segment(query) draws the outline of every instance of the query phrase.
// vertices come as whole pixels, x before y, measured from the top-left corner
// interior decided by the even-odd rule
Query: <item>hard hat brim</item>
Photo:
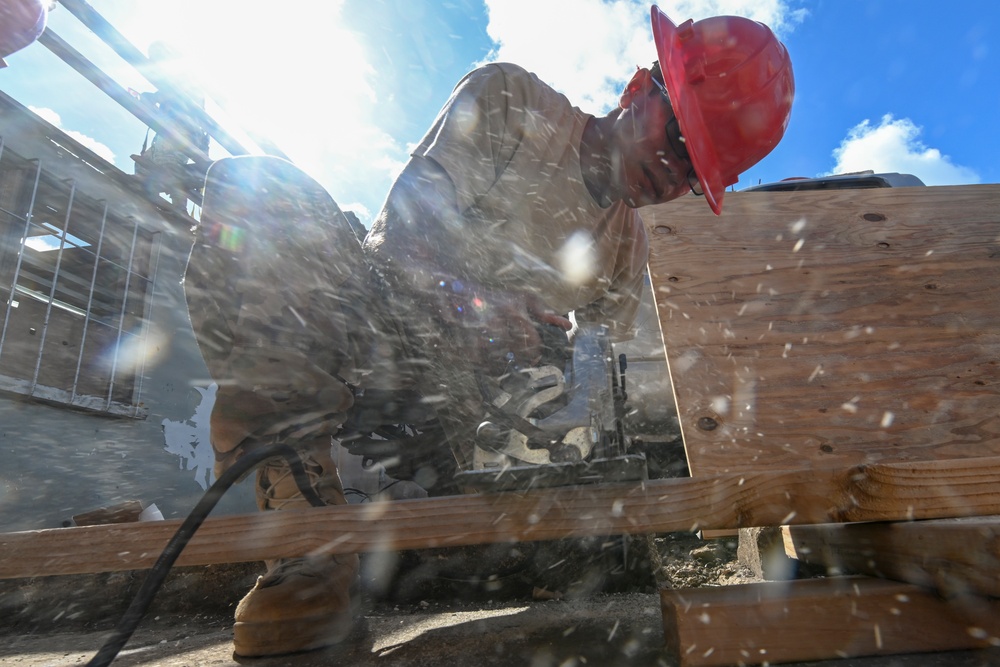
[[[718,158],[696,95],[692,94],[685,73],[685,64],[677,26],[658,6],[652,5],[651,10],[651,25],[653,37],[664,82],[690,158],[706,199],[715,214],[720,215],[725,191]]]

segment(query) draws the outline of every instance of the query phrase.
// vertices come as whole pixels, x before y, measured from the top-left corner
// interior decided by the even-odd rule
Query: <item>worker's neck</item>
[[[612,184],[613,163],[611,153],[610,132],[615,113],[604,117],[593,117],[587,122],[581,139],[580,154],[580,164],[584,182],[589,192],[596,202],[603,208],[610,206],[617,198],[614,194]]]

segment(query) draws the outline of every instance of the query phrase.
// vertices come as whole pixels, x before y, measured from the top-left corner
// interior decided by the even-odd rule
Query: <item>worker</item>
[[[183,76],[175,71],[179,57],[170,46],[162,42],[153,42],[149,49],[149,65],[158,72],[157,78],[169,82],[168,86],[155,92],[143,93],[139,98],[150,110],[155,110],[157,119],[169,131],[157,131],[148,147],[144,144],[142,152],[136,157],[136,175],[142,178],[148,196],[156,202],[161,192],[167,195],[175,211],[187,213],[189,184],[198,180],[188,174],[189,164],[199,164],[189,156],[208,155],[210,143],[209,135],[199,122],[200,115],[204,108],[204,97],[193,85],[185,85]]]
[[[658,61],[631,74],[616,108],[602,117],[584,113],[530,72],[512,64],[492,63],[465,75],[395,182],[361,249],[344,215],[316,185],[292,185],[280,177],[290,166],[273,167],[268,176],[275,186],[237,182],[235,164],[208,174],[246,199],[214,214],[207,187],[201,231],[188,271],[189,304],[201,348],[220,387],[212,418],[212,439],[220,470],[259,442],[293,443],[304,455],[316,489],[327,504],[345,503],[329,441],[350,410],[356,387],[416,386],[423,401],[435,409],[459,465],[468,465],[471,439],[484,411],[474,375],[537,363],[542,346],[535,326],[545,324],[565,330],[590,323],[606,324],[616,339],[630,336],[647,260],[647,241],[638,209],[696,192],[719,214],[727,186],[776,147],[788,123],[794,88],[788,52],[766,26],[741,17],[716,17],[676,25],[655,5],[650,12]],[[275,561],[236,608],[234,634],[235,654],[248,657],[301,652],[340,642],[351,630],[359,563],[356,556],[320,555]],[[307,506],[284,463],[276,460],[257,472],[258,505],[264,510]],[[251,234],[238,233],[242,216],[262,221]],[[278,203],[259,199],[265,189],[284,198]]]

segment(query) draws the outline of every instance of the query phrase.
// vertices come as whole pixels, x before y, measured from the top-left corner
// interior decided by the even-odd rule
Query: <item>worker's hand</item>
[[[493,292],[486,296],[481,332],[479,356],[483,366],[491,372],[500,373],[512,362],[521,366],[533,366],[539,363],[542,353],[542,342],[537,328],[539,324],[555,325],[567,332],[572,326],[571,322],[548,308],[534,295],[515,292]]]
[[[571,321],[549,308],[535,294],[514,290],[505,290],[472,283],[450,277],[437,277],[433,281],[438,299],[435,306],[446,327],[454,327],[456,353],[466,355],[478,366],[489,372],[500,374],[512,363],[519,366],[537,365],[542,355],[542,342],[538,327],[544,324],[568,331],[573,327]]]
[[[554,311],[546,306],[534,295],[525,295],[525,303],[529,314],[535,322],[556,326],[564,331],[570,331],[574,324],[566,317],[558,314]]]

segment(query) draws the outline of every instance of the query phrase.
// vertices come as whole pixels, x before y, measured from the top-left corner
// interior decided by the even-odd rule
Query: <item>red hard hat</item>
[[[779,142],[788,124],[794,92],[794,80],[788,52],[767,26],[743,17],[727,16],[712,17],[695,22],[688,20],[678,27],[654,4],[651,9],[651,25],[663,78],[694,168],[712,210],[719,215],[726,187],[737,182],[739,175],[765,157]]]
[[[27,46],[35,41],[45,29],[47,18],[47,6],[40,0],[0,0],[0,67],[5,67],[6,63],[3,58]]]

